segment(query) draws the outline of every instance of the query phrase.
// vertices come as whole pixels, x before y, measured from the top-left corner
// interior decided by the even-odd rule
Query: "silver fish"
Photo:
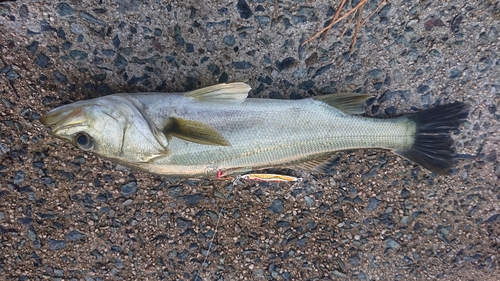
[[[460,123],[468,115],[468,106],[462,103],[454,103],[422,111],[416,114],[388,119],[371,118],[359,116],[369,95],[343,94],[334,94],[298,100],[286,100],[247,98],[250,88],[247,84],[238,82],[216,85],[185,93],[152,93],[118,94],[73,103],[56,108],[42,116],[41,122],[51,128],[52,134],[73,144],[84,151],[90,151],[104,158],[138,170],[157,174],[193,178],[219,178],[269,168],[282,167],[325,173],[330,167],[332,158],[341,150],[369,148],[378,148],[390,150],[430,170],[444,174],[448,172],[453,163],[454,149],[450,131],[457,129]]]

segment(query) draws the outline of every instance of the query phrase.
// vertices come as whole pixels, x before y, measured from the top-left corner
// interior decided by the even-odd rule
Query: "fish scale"
[[[164,104],[157,103],[153,105],[152,101],[160,99],[161,93],[127,97],[143,105],[143,109],[147,115],[152,117],[159,131],[165,124],[166,116],[174,116],[202,122],[216,129],[232,144],[228,147],[210,146],[192,143],[179,139],[174,139],[169,143],[170,156],[160,160],[149,168],[163,174],[173,174],[167,170],[169,166],[183,163],[191,168],[186,169],[186,173],[202,176],[213,176],[217,170],[225,171],[259,169],[287,165],[315,159],[323,155],[331,155],[333,151],[376,147],[390,149],[401,149],[411,144],[415,126],[401,119],[373,119],[345,114],[321,101],[307,99],[295,101],[281,100],[248,99],[238,104],[222,104],[192,100],[179,95],[163,97]],[[207,163],[213,168],[207,170]]]
[[[81,149],[95,153],[102,157],[138,170],[157,174],[193,178],[211,178],[246,173],[254,170],[291,167],[321,173],[328,171],[329,161],[337,151],[367,148],[378,148],[390,150],[437,173],[447,173],[453,163],[453,141],[450,136],[450,131],[457,129],[461,121],[467,117],[469,107],[462,103],[454,103],[423,111],[417,114],[388,119],[372,118],[356,115],[362,112],[367,95],[345,94],[328,95],[299,100],[285,100],[246,98],[250,87],[242,82],[216,85],[185,93],[153,93],[117,94],[86,101],[81,101],[54,109],[42,116],[41,122],[52,128],[52,134],[73,144]]]

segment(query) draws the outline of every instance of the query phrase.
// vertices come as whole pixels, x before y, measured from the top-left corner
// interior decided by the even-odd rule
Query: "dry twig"
[[[329,28],[326,30],[325,31],[322,38],[323,40],[325,39],[328,32],[335,23],[332,23],[337,20],[347,0],[342,0],[342,1],[337,9],[337,10],[329,25]]]
[[[275,22],[279,21],[278,20],[278,0],[275,0],[274,4],[274,8],[273,17]]]
[[[380,10],[387,1],[388,0],[383,0],[371,14],[361,23],[363,25],[376,13]]]
[[[341,37],[343,37],[347,31],[353,20],[355,16],[355,14],[353,13],[350,18],[343,31],[341,34]]]
[[[353,53],[354,47],[356,43],[358,31],[361,24],[362,15],[365,3],[358,9],[358,14],[357,21],[354,34],[352,40],[350,48],[350,53]]]
[[[373,12],[362,22],[362,18],[363,10],[368,0],[362,0],[353,8],[345,13],[344,15],[340,16],[340,14],[346,4],[347,0],[342,0],[337,9],[335,14],[328,25],[328,26],[322,29],[309,38],[309,39],[302,43],[302,46],[310,42],[322,34],[322,39],[324,40],[329,31],[333,26],[347,17],[351,16],[342,34],[342,37],[348,28],[351,24],[357,12],[357,19],[356,23],[355,30],[350,48],[350,52],[352,53],[357,40],[356,38],[358,34],[360,27],[364,25],[368,19],[376,13],[388,0],[383,0]]]

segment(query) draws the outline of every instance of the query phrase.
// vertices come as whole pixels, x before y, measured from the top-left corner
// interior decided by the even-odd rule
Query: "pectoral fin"
[[[247,98],[249,90],[252,88],[245,83],[239,82],[235,82],[233,83],[227,83],[219,84],[203,88],[189,92],[185,93],[184,96],[201,100],[221,102],[229,102],[234,103],[243,102]]]
[[[334,156],[330,155],[322,156],[309,161],[303,162],[296,164],[294,168],[299,169],[297,170],[302,170],[321,173],[326,174],[328,174],[337,163],[340,157],[339,156],[335,154]]]
[[[206,124],[198,121],[188,120],[180,118],[170,118],[168,122],[163,131],[169,141],[172,137],[176,137],[188,141],[201,144],[223,146],[229,146],[231,145],[218,131]]]
[[[332,94],[321,96],[314,97],[314,99],[322,101],[338,109],[347,114],[361,114],[365,112],[364,107],[365,102],[369,98],[373,96],[369,95],[363,95],[348,93],[341,93],[339,94]]]

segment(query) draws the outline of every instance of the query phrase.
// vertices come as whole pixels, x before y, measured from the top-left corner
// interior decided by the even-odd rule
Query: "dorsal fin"
[[[316,172],[324,174],[329,174],[327,173],[331,172],[333,166],[335,166],[340,158],[341,157],[336,154],[327,154],[329,155],[321,156],[312,160],[306,161],[297,164],[293,167],[299,170],[303,170],[312,172]]]
[[[225,146],[230,146],[231,144],[225,139],[223,135],[209,125],[198,121],[189,120],[180,118],[171,117],[163,130],[163,132],[169,142],[172,137],[176,137],[184,140],[196,143],[208,145]]]
[[[224,83],[202,88],[185,93],[184,96],[201,100],[213,101],[224,102],[242,102],[246,99],[251,88],[248,84],[241,82],[235,82],[233,83]]]
[[[326,103],[331,106],[336,108],[347,114],[361,114],[365,112],[364,107],[365,101],[369,98],[373,96],[369,95],[363,95],[348,93],[341,93],[339,94],[332,94],[321,96],[313,97],[314,99],[322,101]]]

